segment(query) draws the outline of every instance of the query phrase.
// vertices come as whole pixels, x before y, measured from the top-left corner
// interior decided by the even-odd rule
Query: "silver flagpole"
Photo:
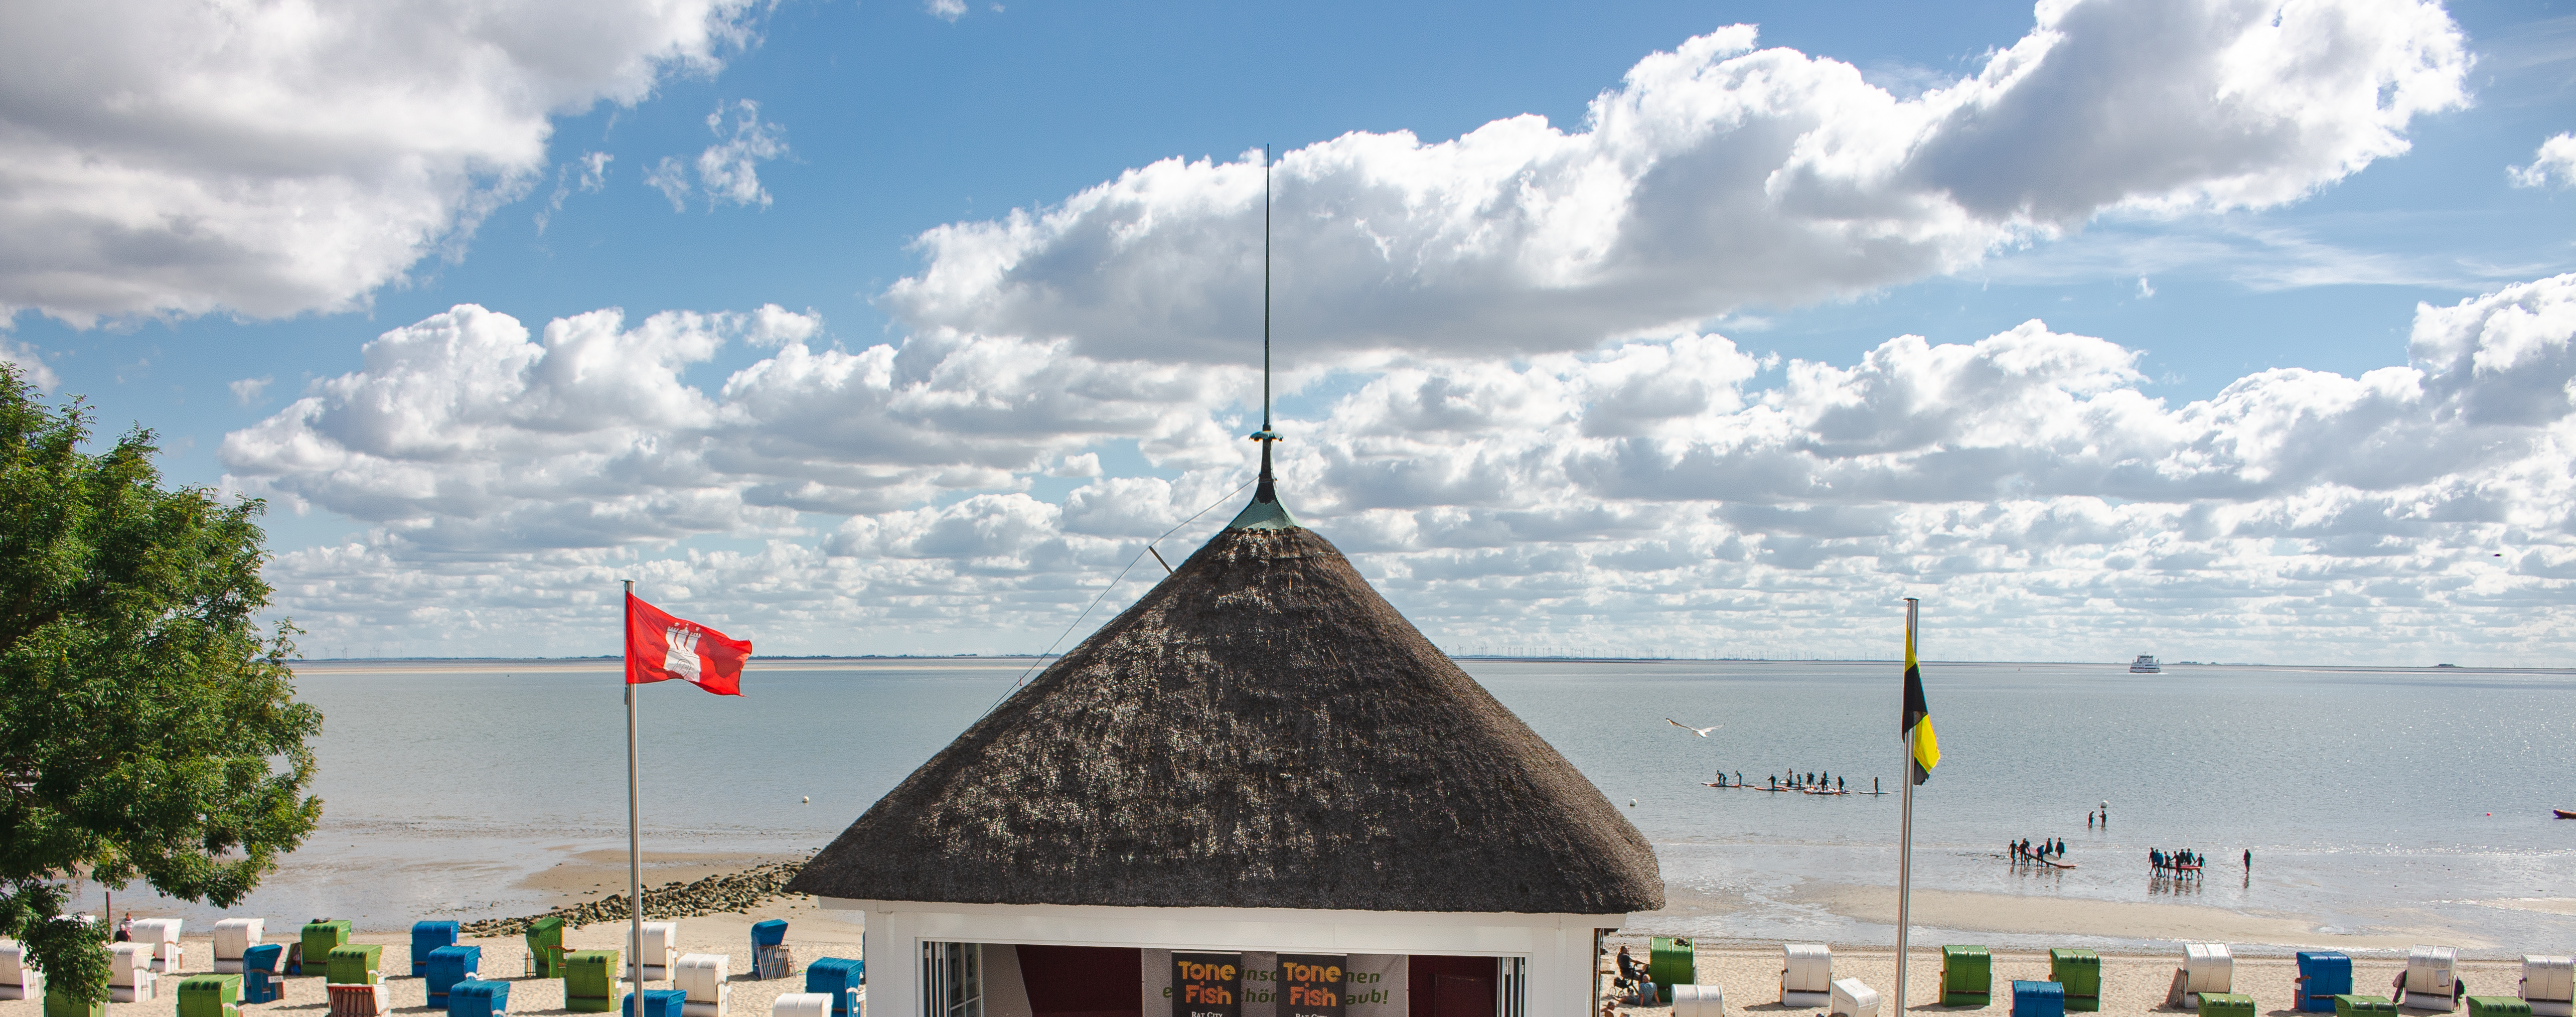
[[[1915,742],[1920,721],[1907,725],[1904,732],[1904,759],[1900,769],[1901,807],[1899,898],[1896,925],[1896,963],[1894,1007],[1896,1017],[1904,1017],[1907,997],[1907,961],[1910,895],[1911,815],[1914,788]],[[1919,602],[1918,598],[1905,598],[1907,606],[1906,635],[1909,663],[1919,664],[1913,660]]]
[[[641,958],[640,808],[636,689],[630,675],[624,676],[628,733],[630,830],[630,940],[628,948],[630,983],[634,990],[640,990],[643,984]],[[626,660],[632,660],[632,580],[624,580],[626,599],[621,605],[621,627]]]

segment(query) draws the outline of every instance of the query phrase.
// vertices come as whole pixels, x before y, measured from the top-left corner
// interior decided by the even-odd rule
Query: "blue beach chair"
[[[480,946],[450,945],[438,947],[431,951],[424,963],[427,1005],[440,1008],[447,1007],[451,988],[459,983],[476,979],[479,974]]]
[[[459,923],[452,921],[419,921],[411,928],[411,947],[410,958],[411,974],[415,977],[423,977],[427,974],[429,957],[437,948],[457,945],[459,941]]]
[[[827,994],[833,997],[832,1013],[837,1017],[848,1017],[856,1012],[855,1002],[865,982],[864,960],[826,957],[814,960],[806,970],[805,992]]]
[[[282,995],[279,970],[286,950],[286,944],[263,944],[245,948],[242,955],[243,1003],[260,1003],[277,1001]]]

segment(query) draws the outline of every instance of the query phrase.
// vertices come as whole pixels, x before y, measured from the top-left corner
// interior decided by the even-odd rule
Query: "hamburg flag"
[[[739,685],[744,664],[753,651],[751,642],[733,639],[708,627],[670,615],[629,593],[626,597],[627,634],[625,668],[628,685],[679,679],[692,682],[710,693],[740,696]]]
[[[1904,683],[1904,699],[1900,735],[1910,732],[1915,735],[1911,750],[1911,779],[1918,785],[1926,781],[1940,760],[1940,752],[1922,683],[1915,645],[1915,633],[1910,619],[1905,636]]]

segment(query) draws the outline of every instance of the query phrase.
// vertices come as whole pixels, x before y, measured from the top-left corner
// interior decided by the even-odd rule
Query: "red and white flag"
[[[742,670],[753,648],[749,641],[736,640],[703,625],[674,617],[628,593],[626,597],[627,638],[626,680],[629,685],[676,679],[686,680],[713,694],[738,695]]]

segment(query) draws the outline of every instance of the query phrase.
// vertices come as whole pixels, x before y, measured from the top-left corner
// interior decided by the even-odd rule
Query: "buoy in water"
[[[801,803],[806,804],[810,804],[810,796],[805,796],[801,798]]]

